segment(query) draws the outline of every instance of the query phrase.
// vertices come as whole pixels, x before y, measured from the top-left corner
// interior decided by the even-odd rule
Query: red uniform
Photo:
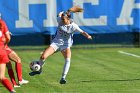
[[[8,56],[13,50],[8,46],[5,47],[5,49]]]
[[[4,32],[7,33],[9,33],[8,27],[7,27],[6,23],[2,20],[0,20],[2,23]],[[11,48],[6,45],[5,49],[8,56],[13,50]],[[3,37],[4,38],[5,38],[4,34]]]
[[[7,27],[4,21],[0,19],[0,25],[2,25],[0,29],[0,64],[4,63],[8,63],[9,61],[9,59],[7,55],[6,51],[4,47],[3,37],[4,37],[8,30],[7,31]]]

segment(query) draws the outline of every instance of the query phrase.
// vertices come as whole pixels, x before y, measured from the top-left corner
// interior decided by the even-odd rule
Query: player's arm
[[[74,25],[76,29],[76,31],[80,32],[82,35],[86,37],[86,38],[91,40],[92,38],[93,37],[86,32],[79,28],[80,27],[76,24],[74,24]]]
[[[11,38],[10,32],[8,30],[5,34],[5,45],[6,45],[10,42]]]
[[[6,46],[10,41],[11,39],[11,33],[9,31],[7,26],[5,22],[3,20],[3,25],[4,33],[5,37],[4,35],[4,42]]]
[[[81,32],[82,35],[86,37],[86,38],[91,40],[92,38],[92,36],[88,34],[89,33],[82,31],[84,32]]]

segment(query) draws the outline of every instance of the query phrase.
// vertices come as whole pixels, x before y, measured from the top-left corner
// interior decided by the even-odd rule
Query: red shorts
[[[0,64],[5,64],[9,62],[9,60],[8,56],[6,52],[6,50],[2,49],[0,49]]]
[[[6,50],[7,55],[8,55],[13,51],[10,47],[6,46],[5,50]]]

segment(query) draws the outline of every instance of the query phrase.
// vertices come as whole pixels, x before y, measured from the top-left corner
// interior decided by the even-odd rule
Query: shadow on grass
[[[125,81],[123,82],[135,81],[139,81],[140,79],[117,79],[119,80],[115,79],[117,80],[83,80],[79,82],[106,82],[111,81],[116,82]]]

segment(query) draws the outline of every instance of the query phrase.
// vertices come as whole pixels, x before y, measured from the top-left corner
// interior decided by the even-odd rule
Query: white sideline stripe
[[[119,53],[124,54],[135,57],[140,58],[140,56],[130,53],[122,51],[118,51]]]

